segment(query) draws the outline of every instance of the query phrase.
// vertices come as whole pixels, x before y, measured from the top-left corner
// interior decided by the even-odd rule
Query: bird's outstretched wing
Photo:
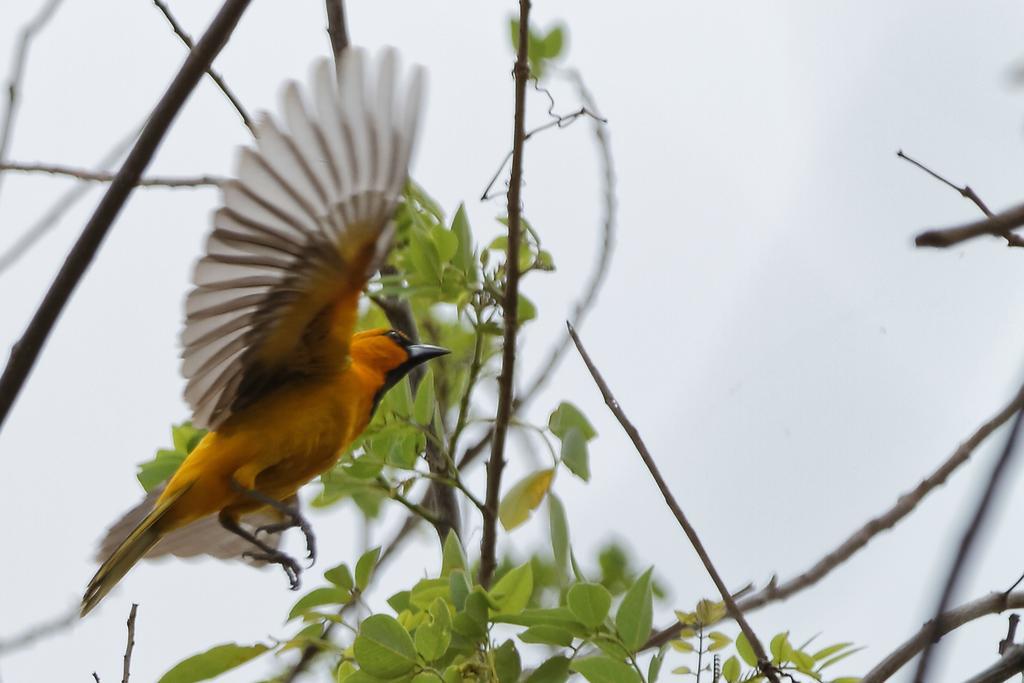
[[[240,150],[236,178],[222,185],[223,203],[213,216],[213,229],[193,276],[194,288],[187,297],[182,371],[187,381],[185,395],[197,426],[215,429],[231,415],[272,389],[292,379],[335,370],[346,360],[361,290],[386,257],[394,234],[393,214],[404,187],[417,127],[423,84],[421,68],[403,75],[395,50],[387,49],[373,61],[360,49],[347,49],[336,69],[325,60],[314,67],[311,103],[307,104],[294,81],[283,91],[283,129],[267,115],[258,126],[256,148]]]

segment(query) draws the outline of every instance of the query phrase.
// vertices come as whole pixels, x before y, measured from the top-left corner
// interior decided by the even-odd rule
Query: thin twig
[[[554,127],[563,128],[569,125],[582,116],[587,116],[601,123],[607,123],[607,120],[593,113],[584,106],[578,110],[566,115],[559,116],[554,120],[539,126],[524,134],[522,141],[527,141],[536,134]],[[504,158],[480,197],[480,201],[487,201],[499,195],[489,193],[497,181],[505,167],[514,157],[514,147]]]
[[[0,256],[0,274],[7,270],[50,230],[56,225],[59,221],[92,187],[90,183],[77,183],[59,198],[4,252]],[[122,139],[104,155],[97,166],[98,170],[104,171],[119,160],[129,149],[141,130],[141,126]]]
[[[0,164],[0,171],[10,171],[26,173],[40,173],[74,178],[82,181],[107,183],[115,180],[116,174],[101,170],[97,171],[57,164],[10,162]],[[140,178],[136,183],[137,187],[192,188],[210,186],[216,187],[225,181],[223,177],[203,175],[191,177],[154,177]]]
[[[665,500],[686,535],[720,594],[729,614],[735,621],[749,642],[758,663],[759,670],[767,676],[769,680],[778,683],[778,678],[762,645],[718,573],[697,533],[684,514],[662,476],[636,427],[631,423],[593,362],[571,324],[567,323],[568,331],[576,347],[600,391],[605,402],[629,437],[655,481]]]
[[[8,78],[7,87],[8,98],[3,122],[0,126],[0,163],[5,159],[17,111],[19,95],[30,45],[37,34],[54,15],[62,0],[48,0],[34,17],[23,28],[20,34],[15,52],[12,68]],[[0,173],[0,183],[4,175]]]
[[[38,641],[67,630],[79,621],[79,609],[76,604],[64,614],[35,625],[14,636],[0,642],[0,657],[28,647]]]
[[[965,683],[998,683],[1008,680],[1018,674],[1024,672],[1024,645],[1016,645],[1007,650],[1006,654],[998,661],[978,674],[966,680]]]
[[[129,683],[131,662],[131,659],[135,643],[135,627],[138,604],[133,603],[127,620],[127,639],[126,646],[123,658],[123,670],[122,683]]]
[[[343,51],[348,47],[350,43],[344,6],[342,0],[326,0],[326,10],[328,22],[327,32],[332,46],[332,52],[336,61],[337,61]]]
[[[514,395],[514,377],[518,328],[519,254],[522,231],[521,224],[521,196],[523,155],[525,139],[525,120],[526,86],[530,74],[527,54],[530,0],[519,0],[519,44],[513,72],[515,85],[514,121],[511,178],[507,193],[508,239],[504,296],[502,307],[504,332],[498,402],[492,447],[488,465],[479,575],[479,582],[485,589],[489,587],[496,565],[496,541],[501,478],[505,463],[504,453],[509,422],[512,416]]]
[[[91,674],[94,680],[94,683],[101,683],[100,679],[97,673],[95,671]]]
[[[786,599],[799,592],[814,585],[861,550],[878,534],[892,528],[906,517],[933,491],[945,483],[952,474],[969,459],[976,449],[994,432],[1024,407],[1024,387],[1022,387],[1008,404],[975,430],[973,434],[959,445],[952,455],[912,490],[898,497],[896,503],[883,513],[870,520],[804,572],[780,584],[774,580],[763,589],[739,602],[740,608],[746,612]],[[658,647],[676,637],[682,627],[678,622],[656,633],[644,647]]]
[[[0,428],[4,422],[61,311],[98,250],[105,236],[148,164],[174,119],[207,67],[224,46],[250,0],[225,0],[224,4],[154,109],[135,145],[85,227],[23,335],[12,349],[10,358],[0,379]]]
[[[211,66],[206,69],[206,72],[228,99],[240,116],[244,125],[250,130],[252,134],[256,136],[256,129],[251,119],[243,106],[218,73]],[[195,47],[191,37],[176,20],[165,3],[161,0],[153,0],[155,5],[167,20],[174,32],[190,51]]]
[[[957,586],[963,568],[971,554],[976,539],[999,486],[1003,479],[1003,473],[1011,461],[1016,450],[1015,446],[1021,424],[1024,419],[1024,411],[1018,411],[1006,440],[1003,450],[993,469],[970,522],[963,534],[935,611],[936,619],[945,611]],[[920,657],[914,679],[916,683],[924,683],[934,644],[942,637],[941,630],[937,621],[933,624],[932,635]]]
[[[966,185],[962,186],[958,186],[920,162],[905,154],[902,150],[897,150],[897,156],[907,161],[939,181],[958,192],[963,197],[971,201],[987,216],[991,218],[994,215],[987,206],[974,191],[973,189]]]
[[[1002,655],[1006,654],[1007,650],[1015,645],[1015,635],[1020,621],[1020,617],[1017,613],[1009,615],[1007,634],[1005,638],[999,642],[997,650],[998,654]]]
[[[1024,608],[1024,591],[1008,594],[1001,592],[992,592],[985,596],[945,612],[940,618],[927,622],[915,634],[882,660],[861,679],[859,683],[881,683],[887,680],[925,648],[938,629],[939,635],[944,635],[982,617],[1012,609]]]

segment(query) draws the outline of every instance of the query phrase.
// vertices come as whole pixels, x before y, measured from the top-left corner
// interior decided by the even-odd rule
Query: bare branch
[[[958,192],[963,197],[971,201],[987,216],[991,218],[994,215],[987,206],[974,191],[969,186],[965,185],[962,187],[956,185],[941,175],[926,166],[920,162],[906,155],[902,150],[898,150],[897,155],[898,157],[907,161],[939,181]]]
[[[965,683],[999,683],[1007,680],[1020,673],[1024,672],[1024,645],[1014,645],[1009,648],[1001,659],[980,673],[966,680]]]
[[[491,453],[488,463],[484,518],[479,575],[479,582],[485,589],[489,587],[496,565],[496,544],[499,500],[508,425],[513,413],[514,376],[518,328],[519,254],[522,231],[521,198],[523,154],[526,134],[525,127],[526,86],[530,74],[527,55],[530,0],[519,0],[519,39],[517,56],[513,70],[515,86],[515,103],[511,178],[507,193],[508,239],[503,305],[504,327],[501,373],[499,379],[499,394]]]
[[[10,358],[0,379],[0,428],[5,420],[61,311],[98,250],[104,237],[148,165],[160,142],[191,92],[206,69],[227,41],[250,0],[225,0],[224,4],[203,36],[188,57],[152,113],[128,157],[89,220],[23,335],[12,349]]]
[[[21,633],[0,642],[0,657],[10,654],[30,646],[38,641],[67,630],[79,621],[78,615],[79,611],[77,604],[65,613],[29,628]]]
[[[328,27],[327,29],[332,48],[332,52],[336,61],[337,61],[343,51],[349,46],[350,42],[347,28],[347,24],[343,1],[341,0],[326,0],[326,10],[328,22]]]
[[[26,24],[20,34],[15,52],[12,68],[8,78],[7,86],[8,98],[3,122],[0,126],[0,163],[5,159],[16,115],[18,104],[18,97],[30,46],[33,40],[38,33],[54,15],[63,0],[48,0],[42,7],[33,19]],[[0,172],[0,183],[3,177]]]
[[[990,235],[1006,239],[1010,246],[1024,246],[1024,240],[1011,231],[1024,225],[1024,203],[982,220],[954,227],[926,231],[918,235],[915,239],[915,245],[920,246],[943,248],[947,248],[973,238],[985,235]]]
[[[1014,646],[1016,633],[1020,620],[1020,616],[1017,614],[1010,614],[1008,621],[1008,628],[1006,637],[998,643],[998,654],[1002,655],[1006,654],[1007,650]]]
[[[765,588],[739,602],[740,609],[747,612],[787,598],[817,583],[867,545],[876,535],[893,527],[911,513],[924,498],[941,485],[959,468],[988,437],[1024,407],[1024,386],[1008,404],[978,428],[968,439],[961,443],[951,456],[912,490],[900,496],[892,507],[870,520],[806,571],[782,583],[772,582]],[[644,647],[657,647],[676,637],[682,625],[676,623],[658,632]]]
[[[131,658],[135,643],[135,627],[138,604],[133,603],[127,620],[127,639],[126,646],[123,658],[123,670],[122,683],[129,683],[131,662]]]
[[[943,613],[940,618],[925,623],[920,630],[887,656],[861,679],[860,683],[881,683],[887,680],[925,648],[938,629],[939,635],[944,635],[984,616],[1000,613],[1009,609],[1018,609],[1024,607],[1024,591],[1012,593],[993,592],[983,597]]]
[[[72,187],[47,209],[45,213],[22,234],[4,253],[0,254],[0,275],[20,258],[40,239],[59,222],[60,218],[92,188],[89,183],[80,183]],[[112,165],[124,155],[135,140],[141,128],[140,127],[119,141],[101,160],[98,165],[99,170],[103,170]]]
[[[1024,411],[1018,411],[1001,454],[994,467],[970,522],[962,537],[936,608],[931,636],[919,660],[915,676],[915,683],[924,683],[934,644],[941,638],[942,633],[937,620],[946,609],[952,597],[963,569],[973,549],[975,541],[1000,484],[1004,478],[1003,473],[1013,458],[1016,442],[1024,416]]]
[[[228,99],[240,116],[244,124],[255,137],[256,129],[251,119],[243,106],[218,73],[211,66],[206,69],[206,72]],[[165,3],[161,0],[153,0],[155,5],[167,20],[174,32],[189,50],[194,49],[194,44],[190,36],[176,20]]]
[[[576,347],[600,391],[605,402],[629,437],[655,481],[665,500],[686,535],[720,594],[731,618],[733,618],[747,639],[758,661],[758,669],[774,683],[778,683],[778,678],[761,643],[718,573],[697,533],[684,514],[666,483],[638,431],[625,414],[587,352],[572,325],[567,323],[568,330]]]
[[[9,163],[0,163],[0,171],[12,171],[26,173],[42,173],[52,175],[69,177],[88,182],[112,182],[117,175],[104,171],[96,171],[57,164],[27,163],[11,162]],[[203,175],[192,177],[151,177],[139,179],[136,183],[136,187],[193,188],[208,186],[219,186],[224,180],[223,178]]]

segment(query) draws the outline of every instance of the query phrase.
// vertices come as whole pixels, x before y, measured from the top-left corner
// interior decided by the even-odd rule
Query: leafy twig
[[[7,84],[8,97],[3,122],[0,126],[0,163],[5,158],[15,120],[18,104],[18,97],[24,72],[30,45],[37,34],[54,15],[63,0],[48,0],[34,17],[23,28],[19,36],[12,67]],[[4,175],[0,172],[0,183]]]
[[[205,70],[224,46],[250,0],[225,0],[224,4],[156,106],[123,165],[89,220],[23,335],[13,348],[8,362],[0,379],[0,423],[1,427],[65,304],[101,245],[102,241],[148,164],[174,119]]]
[[[964,532],[936,607],[931,636],[920,657],[914,679],[916,683],[924,683],[934,644],[941,638],[942,634],[938,619],[946,609],[951,599],[963,569],[973,549],[974,544],[1000,483],[1004,479],[1002,475],[1012,459],[1021,424],[1024,419],[1024,411],[1018,411],[999,458],[993,468],[981,497],[976,505],[970,524]]]
[[[881,683],[887,680],[925,648],[938,629],[939,635],[944,635],[984,616],[1001,613],[1006,610],[1024,608],[1024,591],[1007,594],[1002,592],[992,592],[985,596],[945,612],[938,618],[924,624],[921,629],[881,661],[862,678],[860,683]]]
[[[492,447],[487,469],[487,479],[479,577],[479,582],[485,589],[489,587],[496,565],[496,541],[501,478],[505,463],[504,454],[509,421],[513,413],[514,376],[518,327],[519,255],[521,236],[521,198],[523,151],[525,140],[525,106],[527,81],[530,75],[527,55],[530,0],[519,0],[520,14],[518,51],[513,71],[515,86],[515,103],[511,179],[507,194],[508,236],[504,298],[502,307],[504,332],[498,402]]]
[[[251,119],[243,106],[218,73],[211,66],[206,69],[206,72],[228,99],[240,116],[245,126],[255,135],[256,129]],[[194,44],[190,36],[176,20],[165,3],[161,0],[153,0],[155,5],[167,20],[174,32],[189,50],[194,49]]]
[[[0,162],[0,171],[11,171],[27,173],[41,173],[74,178],[82,181],[111,183],[117,175],[104,171],[96,171],[57,164],[27,163],[12,162],[6,163]],[[137,187],[192,188],[207,186],[219,186],[224,180],[223,178],[203,175],[191,177],[156,177],[140,178],[136,183]]]
[[[670,509],[692,545],[721,596],[729,614],[735,621],[747,639],[758,661],[758,668],[774,683],[778,683],[778,678],[760,641],[753,630],[722,580],[695,530],[689,522],[667,485],[638,431],[625,414],[587,352],[572,325],[567,323],[568,330],[576,347],[600,391],[605,402],[631,440],[657,485]]]
[[[1008,404],[983,424],[967,439],[933,472],[919,483],[914,489],[900,496],[892,507],[870,520],[804,572],[782,583],[772,582],[763,589],[746,598],[739,601],[740,609],[747,612],[787,598],[817,583],[863,548],[878,534],[893,527],[912,512],[923,499],[940,486],[961,466],[988,437],[1024,407],[1024,387],[1022,387]],[[644,647],[657,647],[675,638],[682,626],[677,623],[656,633]]]
[[[126,646],[123,658],[123,670],[122,683],[129,683],[130,673],[131,659],[135,643],[135,628],[138,604],[133,603],[127,620],[127,639]]]

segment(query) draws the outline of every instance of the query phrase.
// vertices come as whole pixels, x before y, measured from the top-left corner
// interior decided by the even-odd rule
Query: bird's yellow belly
[[[163,496],[168,496],[184,487],[188,487],[161,525],[165,529],[175,528],[227,508],[240,512],[261,507],[238,491],[238,487],[253,489],[280,501],[292,495],[303,485],[335,464],[343,451],[363,429],[369,416],[369,407],[346,397],[349,393],[336,381],[306,382],[284,387],[245,409],[202,440],[188,457],[168,484]]]

